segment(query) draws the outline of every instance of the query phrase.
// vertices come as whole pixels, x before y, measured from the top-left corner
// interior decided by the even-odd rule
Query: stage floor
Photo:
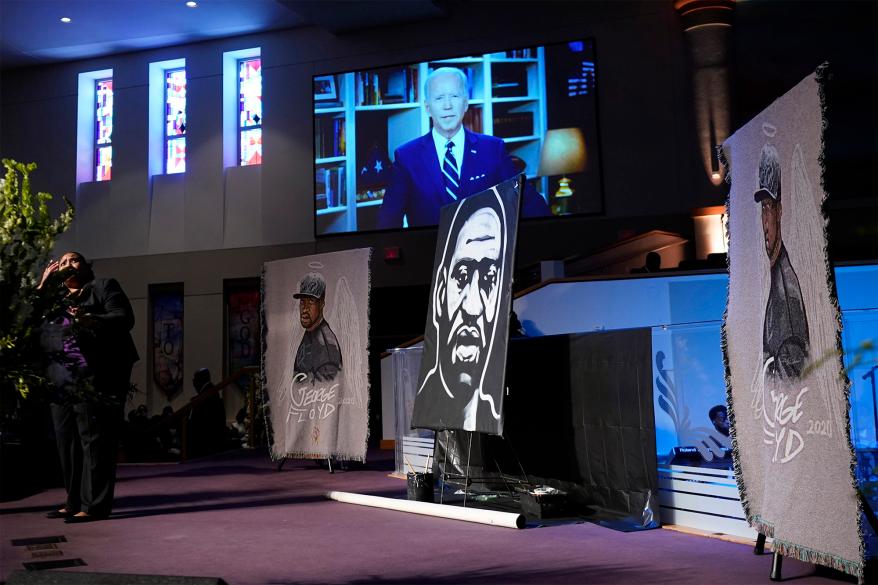
[[[771,556],[754,557],[751,546],[662,529],[625,534],[585,522],[515,530],[340,503],[324,499],[324,492],[335,490],[405,498],[405,481],[387,476],[392,471],[392,451],[369,452],[369,463],[333,473],[311,461],[288,461],[280,472],[264,451],[241,450],[181,464],[123,465],[119,467],[115,511],[108,521],[71,525],[44,516],[64,499],[62,489],[51,489],[23,499],[0,504],[0,583],[31,562],[81,559],[86,565],[62,570],[104,573],[220,577],[230,584],[395,583],[626,583],[711,584],[768,583]],[[840,582],[816,575],[814,566],[784,558],[783,576],[800,584]],[[50,547],[13,546],[12,540],[63,536],[65,540]]]

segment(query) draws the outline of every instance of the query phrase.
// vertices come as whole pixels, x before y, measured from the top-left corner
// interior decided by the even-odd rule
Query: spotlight
[[[198,4],[197,2],[193,0],[190,0],[186,2],[186,6],[192,8],[194,8],[198,6]]]
[[[63,23],[69,23],[73,20],[69,17],[68,17],[64,16],[66,17],[61,17],[60,20]]]

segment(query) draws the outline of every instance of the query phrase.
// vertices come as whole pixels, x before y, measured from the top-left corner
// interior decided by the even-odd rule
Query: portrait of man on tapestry
[[[412,418],[412,426],[437,430],[452,429],[502,434],[502,408],[509,319],[511,308],[511,286],[521,187],[521,181],[516,178],[442,209],[441,213],[424,344],[424,354]]]
[[[323,382],[334,380],[342,367],[342,355],[338,339],[324,316],[324,310],[326,302],[326,282],[319,272],[310,272],[301,279],[298,291],[292,297],[298,301],[298,314],[301,325],[304,331],[296,353],[294,371],[298,374],[304,374],[308,379]]]
[[[807,559],[862,577],[865,550],[856,490],[848,414],[850,407],[841,340],[841,315],[829,247],[828,195],[824,185],[826,109],[824,86],[829,74],[824,64],[725,140],[720,153],[730,185],[728,201],[729,280],[722,346],[727,375],[729,434],[734,440],[736,478],[748,523],[755,530],[774,539],[776,553]]]
[[[802,373],[809,351],[810,340],[803,296],[798,277],[782,240],[781,223],[783,213],[781,167],[777,149],[770,144],[765,144],[761,152],[759,166],[759,188],[754,195],[754,201],[759,204],[766,252],[770,268],[770,289],[765,311],[763,330],[763,363],[768,375],[785,379],[798,378]]]

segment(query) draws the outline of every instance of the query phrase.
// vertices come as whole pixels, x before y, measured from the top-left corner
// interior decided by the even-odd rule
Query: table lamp
[[[561,175],[558,188],[554,195],[556,202],[551,206],[554,214],[563,214],[567,212],[567,200],[574,192],[570,185],[570,179],[564,175],[585,171],[586,165],[586,150],[585,141],[581,129],[577,128],[551,129],[546,133],[542,147],[538,172],[538,176],[554,176]]]

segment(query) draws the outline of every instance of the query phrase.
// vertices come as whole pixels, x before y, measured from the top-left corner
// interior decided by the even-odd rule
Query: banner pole
[[[445,446],[443,456],[443,462],[442,471],[440,475],[440,505],[444,502],[445,481],[445,477],[447,472],[447,468],[448,448],[449,443],[448,440],[449,434],[448,428],[444,429],[445,435]],[[437,440],[437,445],[439,444]]]
[[[466,468],[464,488],[464,497],[463,506],[466,507],[468,493],[469,481],[470,460],[471,456],[471,447],[472,441],[473,431],[469,433],[468,450]]]

